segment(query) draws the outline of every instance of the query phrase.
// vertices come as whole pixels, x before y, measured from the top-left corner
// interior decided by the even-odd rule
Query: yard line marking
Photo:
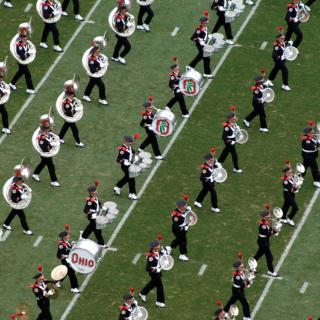
[[[180,29],[179,27],[175,27],[171,34],[172,37],[176,36],[178,32]]]
[[[301,294],[304,294],[309,284],[308,282],[304,282],[299,291]]]
[[[204,264],[200,267],[200,269],[198,273],[199,276],[202,276],[207,268],[207,266],[208,265]]]
[[[4,231],[6,232],[4,233],[2,238],[1,239],[2,242],[6,241],[6,240],[10,234],[12,232],[10,230],[6,230],[8,231]]]
[[[43,239],[43,236],[40,235],[40,237],[39,235],[33,244],[33,247],[38,247],[38,246]]]
[[[25,8],[24,11],[25,12],[29,12],[31,9],[33,5],[32,3],[28,3]]]
[[[4,233],[3,229],[0,229],[0,243],[2,241],[2,237]]]
[[[281,256],[279,261],[275,268],[275,272],[278,272],[279,270],[282,266],[292,247],[299,234],[307,219],[311,211],[313,206],[319,195],[320,191],[320,189],[317,189],[314,193],[309,204],[308,205],[300,221],[284,251]],[[262,304],[267,295],[274,280],[274,278],[270,278],[272,279],[269,279],[260,297],[253,310],[252,314],[252,318],[253,320],[255,316],[261,307]]]
[[[95,21],[91,20],[86,20],[83,22],[90,24],[95,24]]]
[[[79,24],[79,26],[75,31],[72,36],[69,40],[64,48],[64,51],[57,56],[53,63],[47,71],[46,73],[37,85],[35,89],[37,91],[39,91],[41,87],[42,87],[49,77],[53,71],[70,47],[83,28],[86,24],[81,23],[83,24]],[[18,112],[14,117],[11,123],[10,124],[9,128],[12,129],[24,112],[29,106],[33,100],[36,96],[37,95],[30,95]],[[91,10],[90,10],[85,18],[86,20],[90,18],[94,12],[101,2],[103,0],[97,0],[91,8]],[[1,145],[8,135],[7,134],[0,136],[0,145]]]
[[[134,209],[138,202],[134,200],[116,227],[107,243],[107,246],[111,246]],[[182,130],[188,121],[185,117],[181,122],[179,126],[175,131],[172,137],[166,147],[163,153],[163,156],[166,156]],[[259,6],[262,0],[257,0],[256,4],[251,10],[241,26],[238,31],[234,38],[235,42],[240,36],[247,25],[251,19],[253,15]],[[138,196],[141,197],[145,191],[151,180],[157,171],[163,161],[158,161],[152,169],[146,179],[139,191]],[[194,101],[191,108],[190,108],[189,112],[191,115],[193,111],[197,106],[200,100],[204,94],[206,90],[213,80],[209,79],[205,84],[203,88],[198,95]],[[213,72],[213,76],[217,74],[232,49],[232,46],[229,46],[220,59]],[[74,295],[71,301],[64,312],[60,319],[61,320],[66,320],[68,316],[78,299],[80,295]],[[83,282],[80,288],[80,291],[83,292],[92,277],[97,269],[88,275]],[[101,258],[101,261],[107,252],[108,251],[103,251]]]
[[[264,50],[266,47],[268,43],[269,42],[265,41],[261,44],[260,49],[260,50]]]
[[[106,248],[106,251],[110,251],[114,252],[118,251],[118,249],[114,247],[110,247]]]
[[[264,274],[260,277],[268,278],[269,279],[274,278],[276,280],[281,280],[284,278],[279,276],[277,277],[272,277],[266,274]]]
[[[136,265],[142,255],[141,253],[137,253],[132,261],[133,264]]]

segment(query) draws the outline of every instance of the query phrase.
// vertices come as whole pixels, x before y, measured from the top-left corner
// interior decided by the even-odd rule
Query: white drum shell
[[[175,115],[169,110],[164,109],[166,110],[159,110],[156,114],[154,118],[152,123],[152,127],[154,131],[157,135],[164,136],[169,136],[173,131],[176,124],[176,122]]]
[[[82,57],[82,64],[86,72],[90,77],[99,78],[103,76],[104,76],[107,71],[109,65],[107,56],[101,53],[100,54],[103,58],[105,63],[105,67],[95,73],[91,73],[89,66],[89,60],[90,52],[93,47],[90,47],[90,48],[86,50]]]
[[[230,23],[234,21],[236,16],[236,13],[235,12],[231,10],[227,10],[225,13],[225,21],[226,23]]]
[[[46,19],[43,17],[42,6],[42,2],[44,2],[44,0],[37,0],[36,7],[36,9],[38,13],[41,18],[45,23],[49,23],[50,24],[58,22],[60,20],[62,12],[62,7],[60,2],[56,0],[53,1],[55,2],[57,9],[57,14],[52,18]]]
[[[54,147],[49,151],[51,152],[43,152],[39,145],[39,140],[38,142],[37,138],[40,133],[40,128],[41,127],[37,128],[33,134],[32,139],[32,143],[35,150],[43,157],[48,158],[56,156],[59,153],[60,149],[60,141],[59,136],[53,133],[49,133],[52,135],[53,135],[57,143],[56,147]]]
[[[78,104],[79,111],[77,111],[73,117],[70,117],[66,115],[63,111],[63,105],[62,105],[65,95],[65,94],[63,91],[58,97],[56,101],[56,109],[58,113],[66,122],[70,123],[74,123],[78,121],[83,117],[83,113],[84,109],[81,100],[78,99],[74,97]]]
[[[33,62],[36,56],[36,46],[29,40],[28,39],[29,51],[30,55],[27,59],[23,60],[20,57],[17,53],[16,50],[16,44],[18,40],[19,36],[19,34],[16,34],[12,39],[10,43],[10,51],[15,60],[17,60],[19,64],[25,65],[29,64]]]
[[[179,83],[179,88],[182,92],[184,94],[188,96],[193,96],[198,94],[201,88],[203,81],[203,77],[201,73],[190,67],[186,70],[186,71],[181,77]],[[205,47],[208,46],[209,45],[205,45]]]

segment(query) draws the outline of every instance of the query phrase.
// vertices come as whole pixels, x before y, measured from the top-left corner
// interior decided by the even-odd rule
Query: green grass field
[[[145,134],[139,127],[141,105],[149,95],[155,96],[157,106],[162,108],[172,96],[167,84],[172,55],[178,55],[181,66],[188,65],[196,52],[190,38],[198,18],[204,10],[209,8],[211,1],[155,1],[153,7],[155,15],[150,34],[136,32],[130,39],[132,50],[127,58],[128,66],[111,63],[105,79],[109,107],[97,105],[97,90],[93,94],[94,102],[85,104],[85,116],[78,125],[81,139],[86,145],[85,149],[75,149],[72,135],[68,134],[58,156],[54,159],[61,188],[50,188],[47,172],[43,170],[41,183],[29,182],[33,190],[33,202],[26,212],[34,236],[28,237],[22,234],[18,219],[13,222],[14,229],[6,241],[0,243],[0,273],[1,287],[0,318],[5,320],[19,302],[27,303],[32,309],[31,319],[36,319],[38,312],[35,299],[29,287],[38,264],[42,263],[48,277],[52,268],[58,264],[56,257],[57,237],[66,222],[71,224],[72,239],[76,239],[88,222],[82,213],[87,189],[97,178],[101,180],[100,199],[116,201],[121,211],[116,221],[105,229],[104,236],[108,240],[131,204],[124,189],[120,198],[113,195],[112,188],[122,174],[115,161],[122,135],[137,133]],[[215,309],[215,300],[227,301],[231,292],[231,266],[239,249],[248,257],[256,252],[258,211],[267,201],[274,206],[282,206],[281,170],[284,160],[300,161],[300,135],[308,120],[318,121],[319,114],[318,107],[317,76],[320,70],[318,59],[320,34],[314,32],[320,25],[318,17],[319,9],[315,3],[310,21],[302,26],[304,37],[299,57],[294,63],[289,63],[289,84],[294,91],[287,93],[280,91],[280,76],[275,82],[276,100],[266,107],[270,132],[266,135],[260,134],[257,119],[249,130],[249,143],[238,147],[239,161],[244,174],[233,175],[230,159],[223,166],[230,172],[227,182],[216,187],[222,214],[213,215],[207,198],[201,210],[195,210],[199,216],[199,222],[188,234],[190,263],[182,263],[177,260],[173,270],[164,274],[163,280],[165,288],[167,309],[158,311],[154,306],[155,293],[150,294],[146,305],[151,319],[161,320],[194,319],[210,319]],[[217,146],[219,155],[223,145],[221,140],[222,124],[231,104],[237,105],[240,120],[251,110],[251,91],[252,79],[263,66],[269,71],[272,66],[271,51],[277,25],[282,25],[287,1],[263,0],[238,41],[241,47],[234,47],[178,137],[113,243],[118,252],[108,252],[69,315],[68,319],[116,319],[122,295],[131,287],[141,290],[148,278],[143,257],[135,266],[132,262],[137,253],[145,254],[149,242],[160,232],[164,235],[164,244],[172,241],[170,212],[175,208],[175,202],[184,192],[195,198],[200,189],[199,166],[211,146]],[[13,133],[0,144],[0,184],[4,183],[12,173],[12,168],[25,156],[30,157],[34,169],[40,158],[33,150],[31,142],[32,133],[38,125],[38,118],[52,105],[63,88],[63,83],[76,72],[81,76],[81,93],[88,82],[81,64],[81,56],[95,35],[101,35],[108,29],[109,42],[106,53],[110,58],[116,41],[106,22],[106,17],[114,5],[109,1],[100,3],[90,19],[95,24],[86,24],[14,127]],[[317,316],[318,271],[314,263],[317,252],[318,201],[280,272],[284,278],[274,283],[255,319],[304,319],[310,314]],[[16,31],[18,24],[28,20],[31,14],[34,19],[33,42],[38,45],[41,36],[42,24],[33,7],[30,14],[23,13],[28,1],[15,1],[13,11],[0,7],[0,58],[9,55],[9,41]],[[58,55],[51,50],[38,49],[37,59],[30,67],[36,85]],[[252,310],[268,279],[260,276],[266,269],[265,260],[260,260],[258,275],[253,286],[246,291]],[[67,279],[57,300],[53,302],[51,308],[54,319],[59,319],[72,299]],[[7,106],[11,120],[28,97],[21,79]],[[276,264],[294,229],[285,226],[279,237],[272,240],[272,248]],[[301,216],[313,192],[311,177],[308,172],[302,189],[296,197],[300,208],[297,219]],[[63,47],[79,25],[71,15],[58,23]],[[234,36],[251,8],[247,8],[245,12],[233,25]],[[82,2],[81,14],[86,15],[95,1]],[[16,63],[10,55],[8,83],[16,69]],[[1,219],[5,218],[10,209],[2,200],[0,204]],[[211,65],[214,69],[226,48],[213,57]],[[150,171],[137,178],[138,188],[143,185]],[[39,234],[45,237],[36,249],[33,244]],[[310,284],[303,296],[299,290],[304,281]],[[203,276],[198,276],[199,269],[204,263],[208,266]],[[217,16],[210,10],[210,31]],[[159,139],[163,151],[170,139]],[[176,38],[170,35],[176,25],[180,30]],[[180,110],[175,106],[178,121],[177,128],[181,124]],[[62,121],[57,117],[55,132],[59,131]],[[266,50],[259,49],[263,41],[269,41]],[[188,98],[187,103],[190,108],[194,100]],[[132,11],[137,15],[137,4]],[[202,64],[196,67],[202,73]]]

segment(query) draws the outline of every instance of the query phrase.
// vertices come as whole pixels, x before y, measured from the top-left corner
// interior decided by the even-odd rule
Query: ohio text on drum
[[[31,74],[28,65],[35,59],[36,53],[36,48],[32,42],[29,39],[32,31],[30,22],[28,23],[20,23],[18,30],[18,34],[13,37],[10,44],[10,50],[13,56],[17,61],[18,66],[18,70],[12,79],[10,85],[11,89],[16,90],[16,84],[22,75],[26,76],[25,77],[27,88],[26,92],[29,94],[33,94],[35,93]]]
[[[10,87],[4,80],[7,73],[6,59],[4,62],[0,62],[0,112],[2,116],[2,126],[3,124],[2,132],[6,134],[10,134],[11,132],[9,128],[8,114],[5,105],[5,103],[9,100],[11,92]]]
[[[71,248],[72,250],[72,245],[70,241],[70,235],[69,231],[70,227],[68,224],[65,230],[59,233],[59,239],[58,244],[57,257],[60,261],[62,265],[66,266],[68,270],[67,274],[69,278],[71,287],[71,292],[76,293],[80,293],[79,289],[78,288],[78,281],[74,270],[70,265],[67,258],[68,258]],[[63,282],[64,278],[62,279],[55,284],[59,287],[60,287],[62,282]]]
[[[135,159],[135,152],[132,146],[134,139],[138,138],[137,133],[133,136],[124,136],[122,146],[118,146],[118,153],[117,162],[121,165],[121,169],[124,174],[123,178],[117,182],[115,187],[113,189],[116,194],[120,195],[121,188],[128,182],[129,188],[129,198],[133,200],[137,200],[138,198],[136,194],[136,190],[135,179],[134,177],[130,177],[129,172],[129,168],[133,163]]]
[[[137,29],[143,31],[150,32],[150,25],[151,21],[154,16],[154,13],[152,9],[151,10],[151,5],[153,1],[154,0],[137,0],[137,2],[140,6],[137,23]],[[143,17],[146,13],[148,15],[144,21],[143,23]]]
[[[9,203],[12,208],[9,214],[5,220],[3,224],[3,228],[7,230],[11,230],[12,229],[10,225],[15,216],[18,215],[21,225],[23,229],[23,233],[27,235],[32,235],[32,232],[28,226],[25,214],[23,210],[25,206],[19,208],[19,203],[27,201],[26,206],[31,202],[31,190],[23,181],[22,177],[18,176],[13,176],[15,177],[9,179],[9,184],[3,188],[3,193],[7,193],[5,198],[8,197]]]
[[[296,48],[298,48],[303,38],[303,34],[299,27],[301,22],[298,17],[298,13],[300,9],[305,7],[304,6],[300,0],[291,0],[291,2],[288,6],[286,15],[285,19],[287,23],[288,28],[285,37],[285,42],[291,41],[291,37],[293,33],[296,35],[296,39],[294,40],[293,45]]]
[[[97,187],[98,183],[95,183],[95,185],[88,188],[87,190],[90,196],[86,198],[86,203],[84,209],[84,213],[86,214],[87,218],[89,221],[89,223],[86,228],[83,232],[82,237],[82,238],[87,239],[93,231],[97,240],[98,244],[104,248],[106,247],[105,244],[102,234],[102,230],[101,229],[97,229],[96,224],[96,218],[100,210],[101,203],[97,195]]]

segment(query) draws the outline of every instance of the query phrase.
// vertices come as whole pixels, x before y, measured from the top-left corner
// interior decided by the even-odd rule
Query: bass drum
[[[83,110],[84,110],[82,102],[78,99],[74,97],[75,98],[73,98],[76,104],[75,108],[76,112],[73,117],[70,117],[66,115],[63,111],[63,105],[62,105],[65,95],[65,94],[63,91],[59,96],[56,101],[56,109],[58,113],[66,122],[70,123],[74,123],[80,120],[83,116]]]
[[[203,77],[201,73],[190,67],[186,67],[186,71],[181,77],[179,81],[179,88],[183,94],[187,95],[188,96],[194,96],[198,94],[200,90],[203,83]]]
[[[169,108],[168,109],[160,110],[157,112],[154,118],[151,126],[152,126],[153,130],[157,135],[162,136],[170,136],[173,131],[176,124],[176,120],[174,115]]]
[[[3,88],[1,90],[3,94],[4,95],[0,96],[0,104],[4,104],[9,100],[11,92],[11,89],[9,85],[3,81],[2,84]]]
[[[98,59],[103,59],[103,66],[99,71],[95,73],[91,73],[89,66],[89,58],[92,47],[90,47],[90,48],[86,50],[82,57],[82,64],[86,72],[90,77],[99,78],[103,76],[104,76],[107,71],[109,63],[108,62],[108,57],[105,55],[101,53],[100,54],[100,58]]]
[[[127,17],[128,17],[127,28],[124,32],[120,32],[116,29],[115,24],[116,26],[116,15],[118,11],[118,7],[115,7],[110,13],[108,17],[108,23],[113,32],[122,37],[128,37],[132,35],[134,33],[135,29],[135,21],[134,16],[128,13],[126,13]]]
[[[297,48],[293,46],[289,46],[285,48],[284,52],[284,56],[286,60],[290,61],[294,61],[298,56],[299,52]]]
[[[47,19],[43,17],[42,4],[46,0],[37,0],[36,7],[36,9],[39,15],[44,22],[50,24],[58,22],[60,20],[62,12],[62,8],[61,4],[58,0],[54,0],[53,3],[55,9],[55,13],[54,17],[50,18]]]
[[[27,59],[23,60],[20,57],[17,53],[16,50],[16,44],[18,40],[19,36],[17,33],[12,39],[10,43],[10,51],[15,60],[17,60],[19,64],[25,65],[29,64],[33,62],[36,56],[36,48],[34,44],[29,40],[28,39],[27,44],[29,48],[29,52],[30,56]]]
[[[218,183],[222,183],[226,181],[228,176],[227,171],[222,167],[215,169],[213,173],[213,180]]]
[[[167,254],[163,255],[162,254],[159,260],[159,263],[161,267],[161,269],[167,271],[172,269],[174,265],[174,260],[172,256]]]
[[[54,145],[50,151],[51,152],[43,152],[39,145],[39,142],[37,138],[40,133],[40,128],[37,128],[33,134],[32,139],[32,143],[35,150],[43,157],[48,158],[56,156],[59,153],[60,149],[60,141],[59,136],[55,134],[50,132],[50,135],[53,137],[54,141]]]

